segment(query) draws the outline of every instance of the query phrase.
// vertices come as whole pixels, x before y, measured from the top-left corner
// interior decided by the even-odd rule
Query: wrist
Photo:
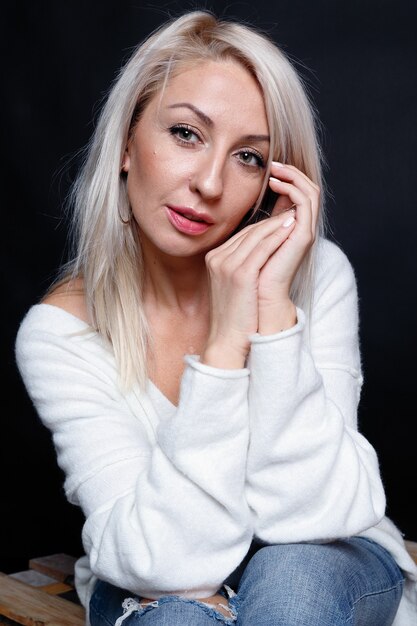
[[[215,341],[211,342],[208,342],[200,357],[200,362],[210,366],[222,369],[241,369],[245,367],[245,364],[248,350],[234,347],[225,342]]]
[[[275,303],[267,304],[260,306],[259,311],[259,320],[258,333],[262,335],[271,335],[288,329],[297,324],[297,313],[295,305],[292,301],[289,300],[279,304]]]

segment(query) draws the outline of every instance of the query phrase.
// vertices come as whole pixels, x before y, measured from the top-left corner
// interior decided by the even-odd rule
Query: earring
[[[123,225],[127,225],[131,222],[132,216],[132,211],[130,205],[129,207],[129,215],[127,220],[123,219],[123,218],[120,212],[120,207],[118,207],[118,214],[119,218]]]

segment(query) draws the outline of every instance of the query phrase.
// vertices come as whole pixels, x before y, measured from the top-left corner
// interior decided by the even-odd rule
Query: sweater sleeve
[[[143,596],[156,598],[169,592],[191,597],[202,597],[214,594],[246,554],[252,538],[251,515],[245,499],[245,471],[248,440],[248,370],[219,370],[200,363],[197,358],[187,357],[181,388],[179,405],[173,417],[150,427],[144,394],[137,394],[142,411],[131,412],[132,398],[125,398],[115,383],[115,365],[110,355],[97,346],[97,334],[56,334],[48,328],[38,328],[24,319],[16,339],[16,358],[24,383],[42,421],[52,433],[58,461],[65,474],[65,489],[68,500],[81,507],[86,519],[83,529],[83,542],[93,574],[99,578]]]
[[[251,379],[249,392],[250,432],[247,472],[247,498],[254,517],[255,535],[269,543],[308,541],[325,541],[353,535],[377,524],[384,517],[385,497],[375,450],[357,430],[357,410],[362,382],[358,335],[358,309],[356,280],[351,266],[343,252],[330,242],[324,242],[321,256],[311,319],[307,320],[303,311],[298,308],[298,323],[292,328],[272,336],[253,335],[250,358]]]

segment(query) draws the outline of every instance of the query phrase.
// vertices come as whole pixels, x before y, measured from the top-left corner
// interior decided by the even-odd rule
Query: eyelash
[[[200,136],[193,128],[186,124],[176,124],[169,128],[170,134],[183,144],[192,145],[193,142],[188,141],[180,136],[179,133],[181,131],[187,131],[196,136],[200,141]]]
[[[195,142],[188,141],[180,136],[180,132],[185,130],[194,135],[200,140],[200,136],[193,128],[186,124],[175,124],[169,128],[170,134],[174,137],[182,144],[187,146],[194,145]],[[256,159],[256,165],[250,165],[241,160],[238,161],[242,166],[247,167],[265,168],[265,163],[264,159],[260,153],[252,149],[247,149],[245,150],[240,150],[238,154],[244,154],[252,156]]]

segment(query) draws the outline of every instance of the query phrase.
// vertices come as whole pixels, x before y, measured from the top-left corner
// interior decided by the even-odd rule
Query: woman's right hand
[[[201,356],[201,362],[216,367],[230,369],[243,368],[250,347],[249,336],[258,331],[258,292],[260,271],[267,261],[289,236],[294,228],[295,221],[285,226],[293,215],[293,211],[284,211],[278,215],[248,226],[221,245],[207,253],[206,260],[210,291],[210,328],[207,342]]]

